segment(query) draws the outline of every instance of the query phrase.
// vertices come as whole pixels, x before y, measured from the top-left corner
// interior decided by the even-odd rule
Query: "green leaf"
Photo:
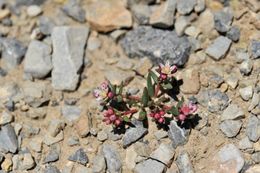
[[[115,94],[116,92],[116,85],[112,85],[110,81],[108,82],[109,86],[109,87],[111,91],[111,92]]]
[[[180,114],[179,113],[178,108],[177,108],[174,106],[172,106],[172,107],[168,112],[176,116]]]
[[[180,101],[177,103],[177,107],[178,109],[181,108],[184,102],[184,98],[182,97]]]
[[[120,94],[118,97],[117,95],[117,100],[118,102],[122,102],[123,100],[122,96]]]
[[[123,116],[123,121],[127,122],[131,122],[132,121],[128,118],[130,117],[124,116]]]
[[[146,107],[148,103],[149,99],[148,91],[146,87],[145,87],[143,91],[142,99],[142,103],[144,107]]]
[[[147,79],[147,87],[149,96],[152,97],[154,96],[155,89],[153,84],[152,83],[152,79],[150,74],[149,72]]]
[[[139,119],[142,120],[146,119],[147,114],[146,111],[142,110],[139,112]]]
[[[152,71],[150,71],[149,74],[153,79],[155,83],[158,83],[158,76]]]
[[[165,83],[167,84],[162,84],[162,87],[167,90],[169,90],[173,88],[172,84],[170,83]]]
[[[123,90],[123,82],[121,82],[120,86],[119,86],[117,94],[120,95],[122,94]]]

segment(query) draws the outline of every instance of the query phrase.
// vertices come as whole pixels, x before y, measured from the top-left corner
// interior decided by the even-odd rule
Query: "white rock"
[[[32,5],[27,8],[27,12],[28,16],[33,17],[35,17],[42,13],[42,11],[41,7],[40,7],[37,5]]]

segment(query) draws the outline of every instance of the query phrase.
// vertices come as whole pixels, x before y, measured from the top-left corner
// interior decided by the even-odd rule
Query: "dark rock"
[[[3,69],[0,67],[0,77],[3,77],[7,75],[7,72]]]
[[[236,26],[232,26],[230,30],[227,32],[226,36],[233,41],[236,42],[239,40],[240,36],[240,28]]]
[[[62,8],[62,10],[64,13],[72,18],[77,21],[83,23],[86,21],[86,13],[84,9],[82,8],[77,0],[69,0]]]
[[[228,105],[229,98],[227,94],[220,91],[221,90],[214,89],[212,90],[207,90],[201,91],[198,95],[198,102],[203,106],[207,107],[208,110],[213,113],[224,110]]]
[[[173,64],[180,66],[184,65],[187,61],[190,53],[191,47],[190,43],[186,37],[178,37],[174,31],[168,31],[157,29],[150,27],[141,26],[127,33],[125,37],[120,41],[121,45],[124,49],[127,55],[132,58],[137,56],[138,57],[142,57],[147,56],[155,63],[164,62],[168,60]]]
[[[148,133],[148,129],[144,127],[143,126],[142,122],[141,124],[136,124],[136,126],[135,127],[131,127],[128,129],[127,130],[124,136],[123,137],[123,146],[124,148],[128,147],[128,146],[142,138],[142,137]]]
[[[233,15],[230,9],[228,8],[224,8],[224,9],[220,11],[215,13],[214,16],[215,29],[220,32],[223,33],[228,32],[230,28],[232,23],[233,17]]]
[[[102,150],[107,164],[107,168],[110,173],[121,173],[122,169],[122,166],[121,159],[118,153],[114,147],[110,145],[106,144],[104,144]]]
[[[60,150],[60,148],[56,145],[52,145],[49,152],[43,162],[43,163],[47,163],[54,162],[58,160],[59,160]]]
[[[171,121],[170,126],[169,124],[168,137],[171,139],[173,147],[175,148],[180,145],[184,145],[187,142],[188,138],[188,134],[186,130],[181,128],[182,127],[179,127],[175,121]]]
[[[21,63],[22,59],[24,56],[26,52],[26,47],[19,41],[15,39],[9,38],[0,38],[0,43],[2,47],[2,59],[4,62],[4,68],[8,70],[9,70],[14,68]]]
[[[254,40],[252,40],[250,46],[250,48],[249,48],[251,52],[252,56],[253,60],[254,59],[260,58],[260,41]]]
[[[44,171],[44,173],[61,173],[57,167],[52,165],[48,165]]]
[[[251,141],[256,142],[257,142],[260,136],[260,120],[255,116],[251,114],[249,118],[248,123],[246,129],[246,134]]]
[[[45,16],[41,16],[40,18],[39,16],[39,28],[41,33],[45,35],[51,35],[52,31],[55,26],[55,25],[54,21],[50,18]]]
[[[18,142],[17,137],[15,133],[14,128],[9,124],[6,125],[1,127],[0,134],[0,151],[4,152],[4,153],[8,152],[15,153],[17,151],[18,147]]]
[[[88,162],[88,158],[86,154],[83,149],[84,148],[79,148],[81,149],[78,149],[75,153],[70,156],[69,156],[68,160],[79,163],[79,164],[86,165]]]
[[[28,6],[33,5],[41,5],[47,0],[16,0],[16,5],[19,6],[24,5]]]

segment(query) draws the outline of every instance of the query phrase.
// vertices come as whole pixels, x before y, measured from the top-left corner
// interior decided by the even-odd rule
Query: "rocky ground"
[[[260,173],[260,49],[260,0],[254,0],[104,0],[0,0],[0,45],[1,50],[0,67],[0,173],[11,172],[15,173],[26,172],[49,173],[101,173],[106,172],[115,173],[119,172],[152,173]],[[102,122],[102,116],[92,95],[93,89],[106,79],[117,85],[122,81],[129,81],[128,92],[140,94],[139,90],[145,85],[145,76],[150,68],[167,60],[179,66],[176,78],[183,81],[178,96],[198,103],[199,108],[196,117],[189,123],[193,125],[186,129],[172,121],[167,130],[159,129],[150,121],[148,129],[136,121],[136,128],[130,128],[121,134],[114,133],[113,129]]]

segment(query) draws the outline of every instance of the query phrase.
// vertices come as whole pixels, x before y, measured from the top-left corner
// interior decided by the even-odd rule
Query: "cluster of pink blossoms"
[[[196,112],[197,110],[197,105],[193,104],[194,103],[189,103],[187,106],[186,104],[182,105],[182,106],[179,110],[180,114],[178,116],[178,120],[181,120],[179,121],[184,122],[188,117],[190,115]]]
[[[97,101],[101,102],[108,98],[112,98],[114,95],[109,89],[108,82],[106,81],[104,82],[99,86],[101,87],[97,87],[94,91],[93,93],[95,98],[96,98]]]
[[[104,112],[104,120],[103,120],[107,125],[112,124],[116,125],[114,126],[118,126],[122,123],[122,119],[120,117],[116,116],[116,114],[112,108],[110,108]]]
[[[158,123],[162,124],[165,123],[165,118],[164,117],[165,113],[162,109],[161,111],[153,112],[150,113],[149,116],[155,119]]]
[[[177,67],[178,66],[174,65],[171,66],[169,61],[168,60],[165,64],[165,65],[160,63],[159,66],[159,71],[158,71],[160,75],[160,79],[163,81],[167,79],[168,78],[174,77],[173,76],[173,75],[176,71],[177,73]]]

